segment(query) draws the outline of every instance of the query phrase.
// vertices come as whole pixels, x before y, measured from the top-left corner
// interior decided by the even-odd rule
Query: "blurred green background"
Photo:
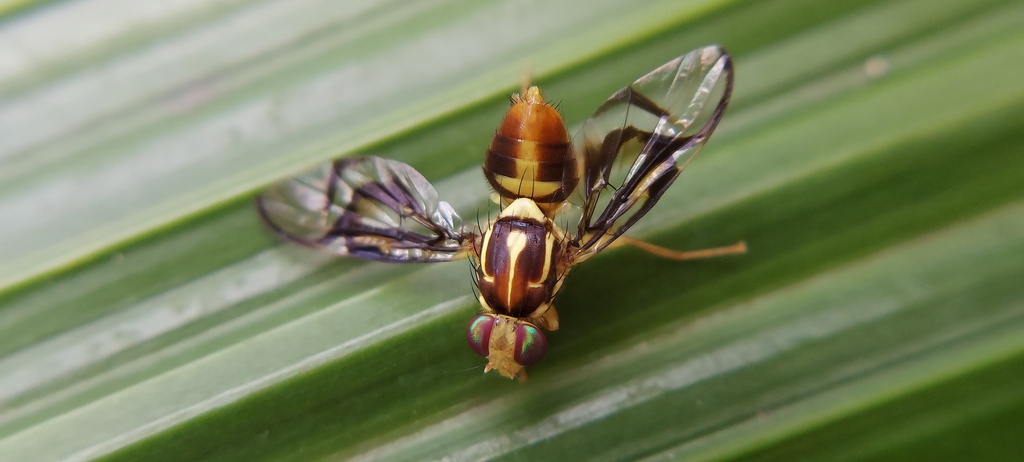
[[[575,1],[69,0],[0,3],[0,460],[480,460],[1020,460],[1024,409],[1024,2],[991,0],[811,1]],[[548,336],[549,352],[524,385],[482,373],[483,361],[464,345],[464,325],[475,312],[467,264],[390,265],[332,258],[276,243],[254,216],[251,197],[268,184],[335,156],[374,152],[419,168],[470,222],[488,199],[479,167],[487,142],[526,68],[575,127],[614,90],[679,54],[711,42],[729,48],[736,65],[736,93],[724,121],[703,152],[632,234],[672,248],[694,249],[747,240],[751,252],[741,257],[676,264],[630,249],[616,249],[575,269],[557,301],[563,329]]]

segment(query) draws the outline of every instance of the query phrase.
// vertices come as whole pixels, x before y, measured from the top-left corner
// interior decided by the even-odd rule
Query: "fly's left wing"
[[[340,159],[320,165],[306,173],[271,186],[257,198],[259,214],[270,228],[285,239],[310,247],[324,249],[332,253],[388,262],[439,262],[465,258],[471,253],[475,234],[461,229],[459,216],[447,202],[440,201],[434,187],[418,172],[404,163],[372,156]]]
[[[575,148],[583,163],[582,175],[578,191],[582,197],[582,212],[575,241],[578,248],[577,260],[581,260],[605,248],[646,214],[709,138],[724,114],[733,87],[733,68],[729,54],[720,46],[709,46],[692,51],[661,66],[611,96],[585,123],[574,139]]]

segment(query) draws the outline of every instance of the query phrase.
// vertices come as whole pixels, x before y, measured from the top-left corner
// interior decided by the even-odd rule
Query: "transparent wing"
[[[582,209],[576,241],[579,246],[577,259],[582,259],[605,248],[649,211],[710,136],[720,121],[730,98],[733,82],[733,68],[728,53],[719,46],[709,46],[692,51],[661,66],[611,96],[585,123],[574,139],[575,149],[584,165],[578,192],[581,196]]]
[[[272,230],[287,240],[311,247],[324,249],[332,253],[388,262],[438,262],[464,258],[472,248],[474,234],[460,229],[460,217],[447,202],[439,201],[436,190],[422,175],[406,164],[377,157],[357,157],[341,159],[320,165],[306,173],[271,186],[258,197],[257,204],[261,217]]]

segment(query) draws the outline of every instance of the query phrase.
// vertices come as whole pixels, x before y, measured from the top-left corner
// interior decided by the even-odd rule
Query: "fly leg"
[[[625,236],[621,236],[608,246],[611,247],[634,246],[644,251],[663,258],[679,261],[701,259],[731,255],[740,255],[747,253],[747,246],[745,241],[739,241],[730,245],[718,247],[686,251],[679,251],[659,246],[637,239]]]

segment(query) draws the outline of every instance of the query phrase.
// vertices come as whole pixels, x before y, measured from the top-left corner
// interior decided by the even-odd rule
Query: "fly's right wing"
[[[319,166],[299,176],[272,185],[257,198],[257,205],[260,215],[269,228],[286,240],[337,254],[388,262],[440,262],[466,258],[474,249],[475,233],[462,229],[459,216],[447,202],[440,201],[434,187],[419,173],[407,164],[372,156],[339,159]]]
[[[612,95],[585,123],[573,140],[584,167],[579,189],[582,196],[582,213],[576,238],[578,249],[577,261],[581,261],[606,247],[649,211],[709,138],[721,119],[730,99],[733,82],[733,69],[730,57],[722,47],[710,46],[694,50],[666,63]]]

